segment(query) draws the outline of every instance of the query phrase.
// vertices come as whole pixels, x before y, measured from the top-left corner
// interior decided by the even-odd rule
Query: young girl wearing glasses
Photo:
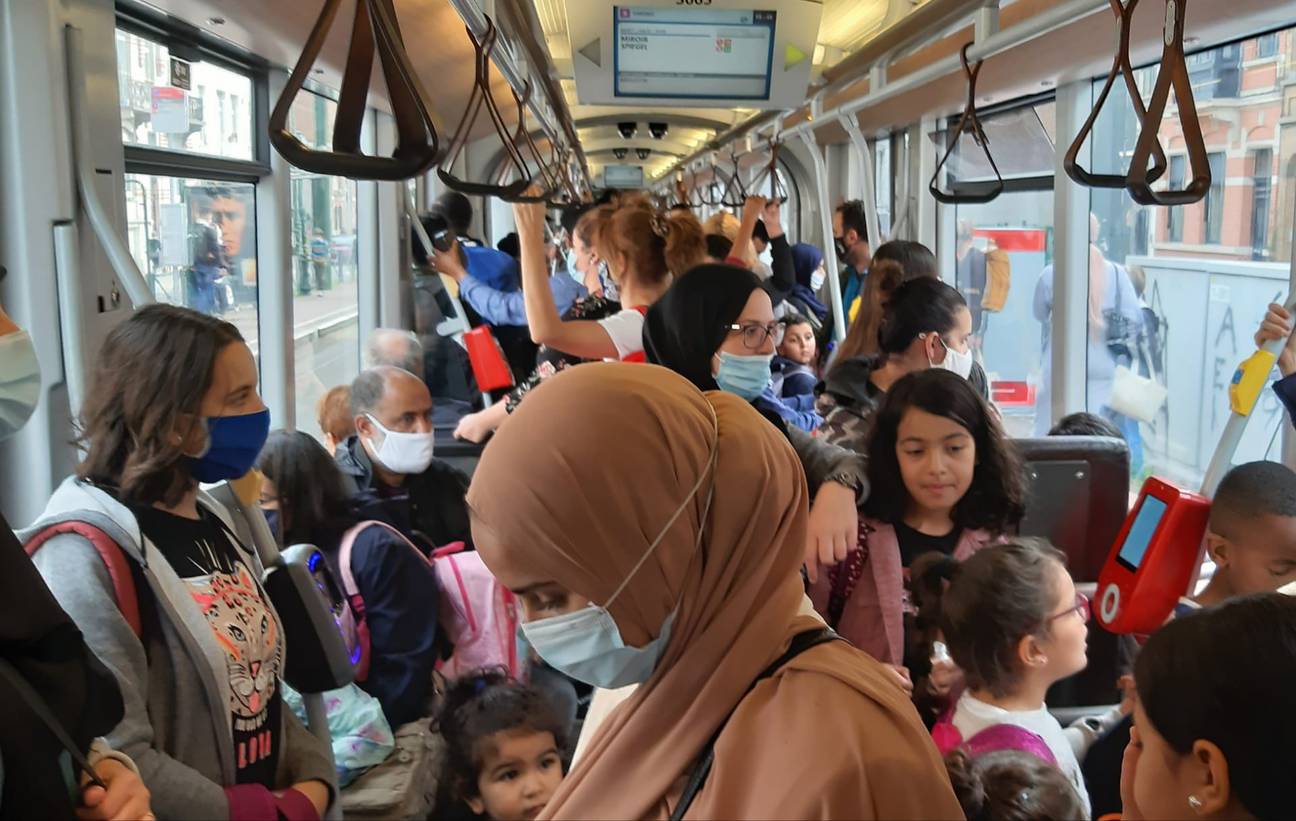
[[[1089,815],[1089,801],[1078,761],[1099,733],[1118,720],[1129,704],[1116,708],[1100,719],[1083,719],[1065,730],[1045,706],[1045,693],[1055,683],[1085,669],[1089,601],[1078,592],[1064,564],[1066,556],[1043,541],[1022,539],[985,548],[957,567],[940,599],[940,624],[949,654],[962,671],[967,685],[952,712],[932,730],[940,749],[960,747],[974,754],[1005,748],[1025,750],[1058,767],[1069,779]]]

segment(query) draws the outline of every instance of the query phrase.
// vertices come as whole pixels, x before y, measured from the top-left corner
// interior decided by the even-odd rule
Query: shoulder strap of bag
[[[814,647],[841,638],[832,630],[826,627],[805,631],[794,636],[786,652],[759,674],[744,694],[743,699],[762,681],[769,678],[796,657]],[[670,816],[671,821],[680,821],[693,803],[705,782],[714,764],[714,746],[727,724],[726,719],[705,746],[687,782],[679,803]]]
[[[0,657],[0,674],[14,689],[18,695],[64,747],[78,767],[82,770],[94,785],[106,789],[104,782],[97,776],[83,752],[69,735],[61,723],[53,714],[45,701],[31,686],[17,669],[7,660]]]
[[[135,579],[129,562],[121,548],[105,531],[86,522],[78,521],[65,521],[45,528],[26,541],[24,548],[29,557],[33,556],[47,541],[55,536],[70,533],[80,536],[91,543],[107,568],[112,583],[114,596],[119,610],[137,637],[142,637],[143,631],[141,613]]]
[[[399,542],[409,547],[422,561],[427,562],[427,557],[397,529],[384,522],[376,520],[369,520],[358,523],[346,531],[340,543],[338,562],[345,594],[349,598],[360,594],[352,572],[351,563],[351,555],[356,540],[361,532],[375,526],[386,530]]]

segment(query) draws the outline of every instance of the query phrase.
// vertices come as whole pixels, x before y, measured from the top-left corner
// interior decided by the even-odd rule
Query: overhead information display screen
[[[619,188],[638,189],[644,187],[644,170],[642,166],[634,165],[609,165],[604,168],[604,186],[610,188]]]
[[[689,99],[769,100],[771,92],[771,74],[774,54],[776,11],[615,5],[613,11],[614,95],[619,98],[639,97]]]

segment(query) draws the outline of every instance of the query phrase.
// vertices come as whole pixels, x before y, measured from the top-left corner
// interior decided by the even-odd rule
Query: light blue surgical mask
[[[714,444],[709,464],[687,496],[620,585],[602,606],[593,605],[565,614],[523,623],[520,628],[524,638],[550,666],[572,678],[598,688],[613,689],[646,682],[653,674],[667,645],[679,607],[678,601],[664,621],[658,635],[642,647],[626,646],[609,608],[650,557],[713,471],[716,448]],[[695,555],[700,545],[714,491],[714,481],[708,491],[695,546]]]
[[[735,394],[750,402],[759,397],[771,382],[771,364],[774,354],[742,355],[722,352],[718,354],[720,364],[714,379],[720,389]]]
[[[572,279],[579,283],[583,284],[583,275],[579,270],[577,265],[578,257],[573,249],[568,249],[565,256],[565,261],[567,272]]]
[[[31,416],[39,400],[41,384],[40,368],[31,337],[24,329],[0,336],[0,440],[6,439],[18,432]]]
[[[605,298],[610,300],[619,302],[620,298],[618,286],[611,276],[606,262],[600,260],[599,267],[599,279],[602,286]]]

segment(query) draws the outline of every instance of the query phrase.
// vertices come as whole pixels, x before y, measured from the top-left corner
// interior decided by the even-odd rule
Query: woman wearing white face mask
[[[469,499],[479,551],[500,581],[520,595],[527,636],[550,664],[594,685],[639,684],[637,691],[602,724],[540,818],[875,818],[962,817],[929,737],[886,669],[824,630],[821,622],[797,613],[804,593],[797,573],[806,523],[806,488],[785,438],[729,392],[702,393],[662,368],[590,364],[556,376],[517,411],[524,423],[504,427],[479,464]]]
[[[40,391],[40,370],[32,340],[26,331],[18,327],[0,307],[0,441],[17,432],[26,422],[36,407]]]
[[[815,407],[826,418],[819,434],[830,442],[863,453],[870,420],[890,386],[907,374],[929,368],[943,368],[967,379],[974,368],[969,342],[972,331],[971,314],[965,300],[958,291],[937,279],[923,277],[904,282],[894,289],[878,329],[878,356],[858,356],[836,362],[829,372]]]

